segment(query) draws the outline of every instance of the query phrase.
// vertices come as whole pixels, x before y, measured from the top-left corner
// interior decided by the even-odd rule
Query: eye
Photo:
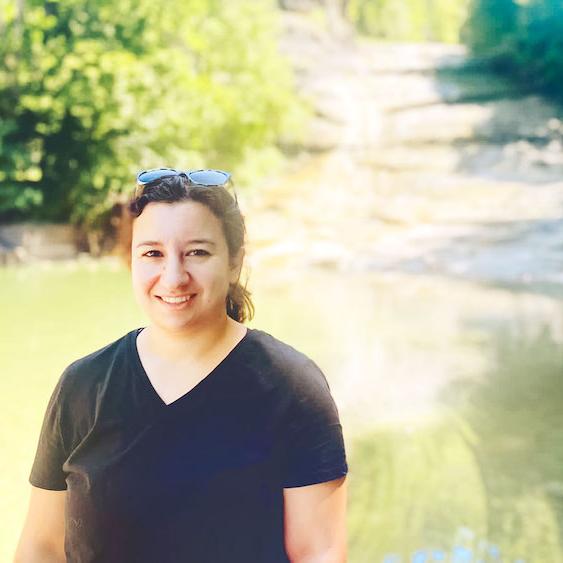
[[[150,257],[157,257],[162,256],[162,253],[160,251],[156,250],[149,250],[143,254],[143,256]]]
[[[203,249],[195,249],[187,252],[187,255],[190,256],[206,256],[210,254],[209,252]]]

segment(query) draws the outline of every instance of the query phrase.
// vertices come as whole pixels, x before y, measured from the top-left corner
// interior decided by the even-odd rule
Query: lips
[[[188,302],[192,297],[192,295],[184,295],[182,296],[158,296],[160,299],[166,303],[171,304],[178,304]]]
[[[195,296],[195,294],[188,294],[190,295],[174,296],[168,296],[164,295],[160,296],[157,295],[156,297],[161,303],[165,304],[168,308],[175,309],[181,309],[188,306],[191,302]]]

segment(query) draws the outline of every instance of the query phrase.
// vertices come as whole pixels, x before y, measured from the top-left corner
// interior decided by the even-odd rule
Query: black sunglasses
[[[171,168],[159,168],[141,171],[137,174],[136,183],[135,198],[140,197],[145,187],[164,178],[176,176],[182,176],[186,178],[190,185],[205,187],[224,187],[231,193],[238,205],[236,193],[232,184],[231,174],[222,170],[206,169],[188,171],[178,170]]]

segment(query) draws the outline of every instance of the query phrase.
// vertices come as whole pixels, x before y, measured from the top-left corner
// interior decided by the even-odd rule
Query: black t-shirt
[[[187,393],[168,405],[157,394],[144,371],[136,347],[138,328],[100,350],[72,363],[62,375],[53,392],[47,408],[29,481],[38,488],[66,491],[65,552],[70,563],[230,563],[239,562],[268,563],[287,562],[283,534],[283,488],[304,486],[343,477],[348,470],[339,416],[324,375],[309,358],[263,331],[252,328],[214,370]]]

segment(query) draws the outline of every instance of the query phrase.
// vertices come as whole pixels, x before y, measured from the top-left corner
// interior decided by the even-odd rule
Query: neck
[[[150,352],[169,361],[179,361],[190,358],[201,358],[211,353],[218,344],[223,343],[230,338],[242,337],[247,330],[244,326],[230,318],[226,316],[219,322],[215,322],[211,325],[206,327],[199,327],[195,330],[190,330],[173,332],[165,330],[155,325],[150,325],[141,333]]]

